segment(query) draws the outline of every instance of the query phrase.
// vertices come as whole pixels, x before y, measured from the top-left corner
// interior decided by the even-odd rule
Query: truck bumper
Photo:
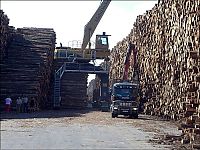
[[[121,108],[117,110],[114,110],[113,112],[114,114],[119,115],[131,115],[138,114],[138,108],[137,110],[133,110],[133,108],[122,108],[124,109]]]

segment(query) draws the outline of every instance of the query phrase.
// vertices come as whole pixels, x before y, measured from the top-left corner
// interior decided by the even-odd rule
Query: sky
[[[1,7],[10,20],[9,25],[18,28],[24,27],[53,28],[56,33],[56,37],[57,47],[61,42],[63,46],[70,46],[71,41],[76,40],[82,41],[84,34],[84,27],[93,15],[97,9],[100,3],[100,0],[92,1],[43,1],[7,1],[3,0],[1,3]],[[143,15],[147,10],[151,10],[158,1],[122,1],[116,0],[111,2],[106,11],[95,31],[90,41],[95,41],[95,35],[104,33],[111,35],[109,38],[110,49],[112,49],[115,45],[129,34],[138,15]]]

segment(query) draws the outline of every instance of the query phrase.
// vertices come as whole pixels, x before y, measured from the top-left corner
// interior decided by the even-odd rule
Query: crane
[[[80,59],[89,59],[87,60],[96,59],[103,59],[107,58],[110,54],[109,47],[108,36],[111,36],[106,34],[104,31],[102,35],[96,35],[95,48],[93,49],[91,49],[91,44],[90,40],[95,30],[104,14],[108,7],[111,1],[112,0],[101,0],[100,4],[98,8],[92,17],[89,21],[84,27],[84,32],[83,41],[81,47],[81,48],[62,47],[57,47],[56,50],[56,58],[60,58],[67,57],[67,52],[72,53],[75,55],[81,56],[78,58],[77,56],[77,60]],[[89,42],[89,48],[86,48],[88,44]],[[58,54],[61,53],[63,54]]]
[[[100,95],[102,99],[106,98],[108,95],[108,89],[107,85],[108,81],[108,71],[106,66],[105,69],[101,68],[100,69],[96,69],[97,67],[94,62],[95,59],[104,59],[106,65],[108,62],[108,57],[110,54],[108,38],[108,35],[104,31],[102,35],[96,35],[95,49],[91,49],[91,44],[90,40],[96,28],[104,14],[109,5],[111,1],[112,0],[101,0],[101,2],[98,8],[92,17],[89,21],[84,27],[84,32],[83,41],[81,47],[82,48],[77,48],[67,47],[63,46],[60,42],[60,47],[56,47],[55,53],[54,55],[54,59],[58,59],[61,58],[61,61],[65,61],[61,67],[55,72],[54,96],[54,106],[55,108],[60,107],[61,98],[60,93],[60,86],[61,78],[63,74],[67,69],[66,64],[68,64],[68,67],[71,72],[77,72],[77,71],[86,73],[96,73],[98,70],[99,75],[101,79],[101,91]],[[88,63],[92,60],[93,60],[94,65],[92,65],[92,70],[91,68],[91,64]],[[86,48],[88,44],[89,42],[89,48]]]
[[[97,51],[99,50],[101,51],[101,55],[103,55],[103,52],[106,56],[107,55],[105,51],[108,51],[109,44],[108,41],[108,36],[110,35],[106,35],[104,31],[102,35],[96,35],[95,49],[91,50],[91,45],[90,40],[95,30],[104,14],[109,5],[111,1],[112,0],[102,0],[98,8],[90,20],[85,26],[84,29],[84,33],[83,40],[81,48],[83,53],[83,58],[85,58],[87,53],[90,53],[95,51],[96,54],[94,54],[98,57]],[[89,49],[85,50],[88,44],[89,42]],[[104,48],[104,53],[103,51]]]
[[[101,1],[101,2],[98,8],[88,23],[85,25],[84,30],[84,34],[82,46],[82,50],[83,48],[84,50],[89,42],[89,47],[90,45],[90,40],[96,28],[104,14],[109,5],[111,1],[112,0],[105,0]]]

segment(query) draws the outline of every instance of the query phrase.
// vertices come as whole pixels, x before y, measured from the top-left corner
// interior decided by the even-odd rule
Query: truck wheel
[[[134,117],[136,119],[138,119],[138,114],[135,114]]]
[[[117,116],[117,114],[116,116],[113,112],[112,114],[112,118],[118,117]]]
[[[115,118],[114,114],[112,112],[112,118]]]

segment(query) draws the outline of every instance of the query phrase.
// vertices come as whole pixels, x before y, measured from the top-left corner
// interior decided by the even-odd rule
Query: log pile
[[[93,97],[93,102],[97,102],[97,104],[100,104],[100,87],[101,89],[100,84],[101,81],[99,76],[97,75],[96,74],[94,81],[95,79],[95,81],[94,85],[95,83],[94,87],[95,87],[93,90],[93,95],[92,93]]]
[[[89,82],[89,84],[87,89],[88,101],[91,101],[92,103],[93,99],[93,93],[96,88],[96,81],[97,80],[93,79]]]
[[[138,16],[129,35],[116,45],[112,50],[111,56],[110,79],[110,85],[115,80],[121,78],[123,73],[123,62],[128,43],[130,41],[136,45],[138,52],[138,60],[140,71],[140,84],[143,95],[147,97],[147,101],[145,104],[145,108],[144,112],[147,114],[160,116],[164,118],[176,120],[183,120],[181,127],[184,134],[183,143],[190,142],[193,147],[198,147],[198,143],[194,142],[199,141],[200,133],[200,64],[200,20],[199,16],[200,12],[199,8],[200,4],[199,0],[192,1],[188,0],[183,1],[181,0],[164,0],[161,1],[143,15]],[[130,76],[130,80],[133,80],[133,69],[131,65],[129,74]]]
[[[1,83],[1,99],[5,99],[9,94],[14,101],[15,106],[15,101],[17,97],[22,95],[26,95],[30,98],[35,97],[37,103],[40,108],[44,108],[48,102],[48,98],[52,68],[56,37],[55,33],[53,29],[47,28],[18,28],[13,36],[13,40],[9,45],[7,49],[8,53],[8,57],[6,58],[4,62],[1,62],[1,75],[0,79]]]
[[[71,73],[65,72],[62,77],[61,80],[61,107],[64,108],[72,108],[79,109],[84,108],[87,100],[87,82],[88,74],[86,73]],[[53,68],[54,68],[54,72],[60,68],[63,64],[65,62],[69,62],[67,61],[69,60],[60,58],[58,59],[54,59]],[[51,91],[53,91],[53,83],[52,86]],[[73,68],[74,65],[70,63]]]
[[[9,26],[9,17],[8,19],[7,15],[4,14],[3,10],[0,9],[0,60],[1,60],[5,59],[3,58],[6,57],[7,53],[6,49],[8,45],[12,38],[12,34],[13,28],[12,26]]]
[[[85,104],[87,100],[87,79],[88,75],[85,73],[64,73],[62,78],[61,81],[61,107],[70,108],[80,108],[80,109],[85,107]]]

